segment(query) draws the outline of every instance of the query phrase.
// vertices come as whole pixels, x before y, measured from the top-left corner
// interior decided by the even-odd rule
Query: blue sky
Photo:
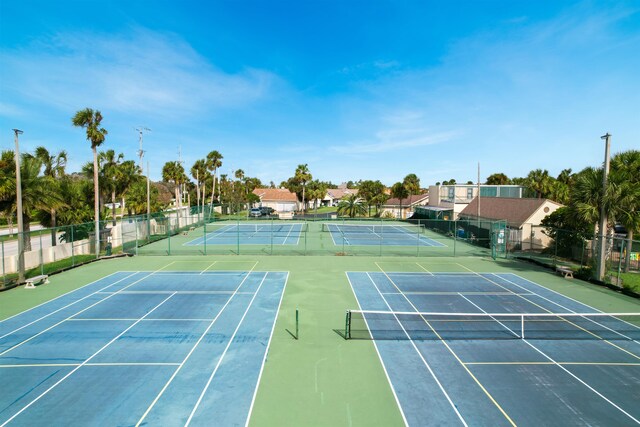
[[[565,168],[580,169],[601,164],[604,150],[600,135],[612,133],[612,153],[640,147],[640,3],[633,1],[284,1],[0,1],[0,149],[13,149],[13,128],[22,128],[21,147],[26,152],[41,144],[54,152],[65,148],[70,155],[68,171],[78,171],[92,156],[82,130],[71,127],[70,119],[75,112],[88,106],[102,111],[109,134],[101,149],[113,149],[137,161],[138,136],[134,128],[141,125],[153,130],[145,135],[145,162],[150,161],[152,179],[159,179],[163,163],[177,159],[180,145],[187,172],[195,161],[215,148],[224,155],[222,174],[240,168],[248,175],[277,183],[290,177],[298,164],[307,163],[314,177],[338,183],[349,180],[379,179],[388,186],[415,172],[424,186],[455,177],[458,182],[476,181],[478,161],[483,181],[490,173],[502,172],[513,178],[540,167],[555,175]]]

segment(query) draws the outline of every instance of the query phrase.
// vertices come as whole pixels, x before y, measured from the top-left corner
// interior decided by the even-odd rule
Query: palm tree
[[[338,206],[337,214],[342,216],[346,215],[352,218],[356,216],[363,215],[366,213],[366,207],[362,203],[356,194],[350,194],[341,200]]]
[[[44,210],[48,211],[52,208],[60,208],[63,204],[62,199],[57,192],[51,191],[50,182],[50,178],[39,175],[42,165],[41,160],[29,155],[23,155],[20,166],[22,197],[22,207],[23,212],[17,213],[22,215],[24,227],[24,232],[22,236],[25,252],[31,251],[31,246],[30,225],[32,212],[39,210]],[[17,212],[16,181],[15,171],[13,174],[3,173],[5,179],[2,188],[2,196],[0,200],[0,210],[7,213]]]
[[[90,141],[93,153],[94,173],[94,192],[95,242],[96,257],[99,255],[100,242],[99,235],[99,193],[98,170],[97,147],[103,144],[108,133],[106,129],[100,127],[103,117],[100,111],[87,108],[77,112],[72,119],[73,126],[85,128],[86,132],[86,139]]]
[[[420,180],[416,174],[411,173],[406,176],[403,181],[404,186],[410,194],[416,195],[421,193],[420,184]]]
[[[528,175],[526,179],[527,187],[531,190],[535,192],[537,198],[546,198],[551,191],[552,183],[553,178],[549,176],[549,174],[547,170],[536,169],[531,171]]]
[[[105,152],[100,152],[98,156],[101,167],[101,173],[104,178],[103,182],[105,190],[109,192],[111,196],[112,210],[112,223],[114,227],[116,224],[116,209],[115,204],[118,185],[117,181],[118,169],[124,157],[122,153],[116,155],[114,150],[108,150]]]
[[[391,197],[399,199],[399,218],[402,219],[402,203],[403,199],[409,197],[409,192],[406,188],[401,182],[396,182],[391,188]]]
[[[165,163],[162,169],[162,176],[164,181],[169,182],[174,182],[175,188],[174,187],[176,205],[178,209],[177,222],[178,222],[177,226],[180,227],[180,219],[181,197],[180,188],[181,184],[185,181],[186,176],[184,172],[184,169],[180,163],[176,161],[172,161]]]
[[[222,154],[215,150],[213,150],[207,154],[206,160],[206,164],[207,168],[212,174],[212,178],[211,209],[213,209],[213,201],[215,190],[215,181],[216,173],[217,169],[221,167],[223,158]]]
[[[116,171],[117,193],[121,200],[122,210],[126,206],[125,199],[133,185],[142,180],[142,172],[139,166],[132,160],[127,160],[120,164]],[[129,216],[131,213],[131,209],[128,209]]]
[[[191,175],[196,181],[196,185],[197,199],[198,211],[200,208],[200,199],[201,201],[200,192],[201,184],[204,180],[208,171],[207,170],[207,165],[205,159],[198,159],[193,165],[190,170]],[[202,198],[204,199],[204,194],[202,194]]]
[[[368,216],[371,216],[371,212],[370,209],[372,205],[374,205],[376,200],[379,200],[379,196],[384,193],[385,186],[378,180],[376,181],[369,180],[365,180],[360,183],[358,190],[358,196],[364,199],[369,209]]]
[[[488,176],[486,181],[485,184],[490,185],[506,185],[510,183],[510,181],[508,177],[503,173],[495,173],[489,176]]]
[[[42,146],[38,146],[35,151],[35,157],[41,161],[44,167],[44,176],[49,178],[49,184],[58,194],[60,190],[59,179],[63,178],[65,174],[65,169],[67,162],[67,153],[64,149],[57,153],[59,154],[50,154],[48,150]],[[50,219],[45,226],[51,226],[51,242],[52,246],[56,246],[57,242],[56,235],[57,220],[56,217],[56,208],[52,207],[50,210]]]
[[[616,219],[627,229],[627,236],[625,260],[625,272],[629,272],[630,262],[630,257],[632,249],[634,233],[640,229],[640,151],[636,150],[630,150],[614,155],[611,161],[611,176],[610,181],[618,190],[613,203],[616,207],[617,212]]]
[[[305,202],[305,191],[306,183],[312,179],[312,176],[310,172],[307,164],[300,164],[296,169],[294,176],[294,179],[300,183],[303,187],[302,196],[302,209],[304,213],[306,207]]]

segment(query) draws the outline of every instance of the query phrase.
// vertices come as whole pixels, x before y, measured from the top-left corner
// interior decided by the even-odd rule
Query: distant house
[[[296,194],[289,191],[288,189],[282,188],[275,189],[271,188],[257,188],[252,192],[260,198],[260,206],[269,207],[273,208],[277,212],[281,213],[288,212],[294,212],[297,208],[298,202]]]
[[[411,195],[405,199],[389,198],[381,208],[380,213],[381,216],[388,212],[395,217],[401,219],[405,219],[411,217],[416,207],[427,205],[429,198],[429,194],[422,194],[418,195]]]
[[[534,226],[540,226],[542,220],[548,215],[555,211],[563,205],[547,199],[525,198],[517,198],[481,197],[478,207],[478,198],[474,198],[459,214],[459,220],[475,220],[479,219],[498,220],[506,220],[509,231],[509,242],[521,242],[521,250],[542,249],[549,245],[551,239]]]
[[[417,213],[423,218],[428,219],[456,220],[461,212],[474,198],[478,196],[478,185],[465,184],[465,185],[456,184],[454,185],[438,185],[429,187],[429,191],[430,197],[428,205],[417,209]],[[520,198],[524,197],[525,187],[514,185],[479,185],[481,199],[490,198]]]
[[[357,189],[339,188],[335,189],[327,189],[325,196],[321,202],[322,205],[327,206],[337,206],[340,201],[349,195],[355,194],[359,193]]]

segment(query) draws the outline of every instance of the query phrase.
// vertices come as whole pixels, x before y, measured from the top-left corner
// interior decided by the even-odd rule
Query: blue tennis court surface
[[[375,346],[400,406],[407,425],[531,425],[576,425],[624,426],[640,424],[640,328],[636,325],[608,317],[572,324],[578,332],[569,339],[546,339],[542,336],[530,339],[479,339],[467,330],[455,339],[436,337],[426,338],[399,314],[392,322],[377,323],[373,317],[367,321]],[[595,313],[594,309],[513,274],[352,272],[347,274],[361,310],[405,312],[491,313]],[[452,326],[433,326],[432,332],[440,327],[451,333]],[[564,328],[570,323],[562,320],[557,327]],[[484,319],[492,324],[499,324],[495,319]],[[395,339],[388,335],[395,328]],[[600,335],[602,331],[609,333],[606,337]]]
[[[246,425],[288,276],[285,272],[162,272],[118,272],[0,323],[0,375],[2,386],[0,397],[0,425],[190,425]]]
[[[424,229],[418,226],[396,225],[376,225],[354,224],[341,224],[325,223],[322,228],[330,232],[335,246],[341,246],[345,245],[354,246],[404,246],[437,247],[447,247],[443,243],[430,238],[423,234]]]
[[[266,222],[263,224],[232,224],[224,225],[212,231],[206,233],[206,236],[199,237],[184,244],[186,246],[213,245],[267,245],[271,244],[278,245],[297,245],[300,239],[300,235],[306,225],[302,223],[274,224]]]

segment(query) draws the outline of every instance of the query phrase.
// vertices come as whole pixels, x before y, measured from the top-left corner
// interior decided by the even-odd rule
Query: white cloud
[[[227,73],[218,69],[197,53],[183,40],[175,35],[136,29],[124,36],[93,34],[59,34],[52,40],[12,51],[4,51],[0,55],[7,78],[4,85],[12,97],[29,99],[67,111],[87,105],[100,105],[100,109],[128,113],[140,113],[165,116],[180,116],[214,110],[243,107],[268,96],[272,86],[278,82],[278,77],[266,71],[247,68],[237,73]]]

